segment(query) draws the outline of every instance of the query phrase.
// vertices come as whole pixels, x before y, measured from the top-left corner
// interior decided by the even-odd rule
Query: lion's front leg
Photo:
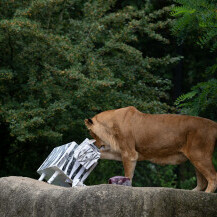
[[[130,179],[132,183],[132,179],[134,175],[134,171],[136,166],[136,162],[138,161],[131,161],[127,159],[123,159],[122,162],[123,160],[124,171],[125,173],[125,177],[131,178]]]
[[[122,154],[122,159],[125,175],[125,177],[131,178],[130,179],[132,183],[132,179],[134,175],[134,172],[136,165],[138,157],[138,155],[136,151],[134,155],[133,153],[133,157],[131,152],[131,154],[125,153]]]

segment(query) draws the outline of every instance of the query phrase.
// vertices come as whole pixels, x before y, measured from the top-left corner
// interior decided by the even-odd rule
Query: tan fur
[[[105,145],[105,149],[100,150],[102,159],[118,160],[123,162],[124,169],[126,177],[133,178],[134,171],[137,161],[148,160],[155,163],[162,164],[179,164],[189,159],[196,169],[197,183],[197,187],[193,190],[204,190],[206,187],[206,192],[214,192],[217,187],[217,174],[212,163],[212,156],[217,137],[217,124],[210,120],[203,118],[183,115],[163,114],[146,114],[142,113],[133,107],[127,107],[119,109],[107,111],[98,114],[91,119],[86,119],[85,123],[91,134],[96,141],[96,146],[100,147]]]

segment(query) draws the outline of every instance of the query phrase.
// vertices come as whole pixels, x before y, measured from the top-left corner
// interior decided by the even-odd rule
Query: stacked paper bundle
[[[97,162],[100,157],[100,153],[97,147],[93,143],[96,141],[94,140],[85,139],[80,145],[74,142],[69,143],[55,148],[53,150],[48,157],[39,168],[37,172],[41,175],[39,179],[40,181],[44,179],[49,183],[52,183],[57,185],[69,187],[70,186],[75,186],[82,185],[85,180],[97,164]]]

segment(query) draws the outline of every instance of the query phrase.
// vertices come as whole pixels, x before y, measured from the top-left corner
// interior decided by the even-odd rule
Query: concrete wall
[[[141,188],[111,185],[99,185],[95,186],[66,188],[52,185],[29,178],[19,177],[5,177],[0,179],[0,217],[75,217],[96,217],[100,216],[107,217],[117,217],[121,216],[128,217],[138,217],[142,216],[149,217],[217,217],[217,194],[209,194],[202,192],[197,192],[182,190],[163,188]]]

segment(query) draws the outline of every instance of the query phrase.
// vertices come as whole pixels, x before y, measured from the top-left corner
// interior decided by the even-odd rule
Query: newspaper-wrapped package
[[[83,183],[88,176],[97,164],[97,162],[100,157],[100,153],[97,147],[93,143],[96,141],[94,140],[85,139],[79,146],[76,142],[73,142],[54,148],[48,157],[39,168],[37,172],[41,175],[39,179],[40,181],[44,179],[49,183],[66,187],[83,185]]]

